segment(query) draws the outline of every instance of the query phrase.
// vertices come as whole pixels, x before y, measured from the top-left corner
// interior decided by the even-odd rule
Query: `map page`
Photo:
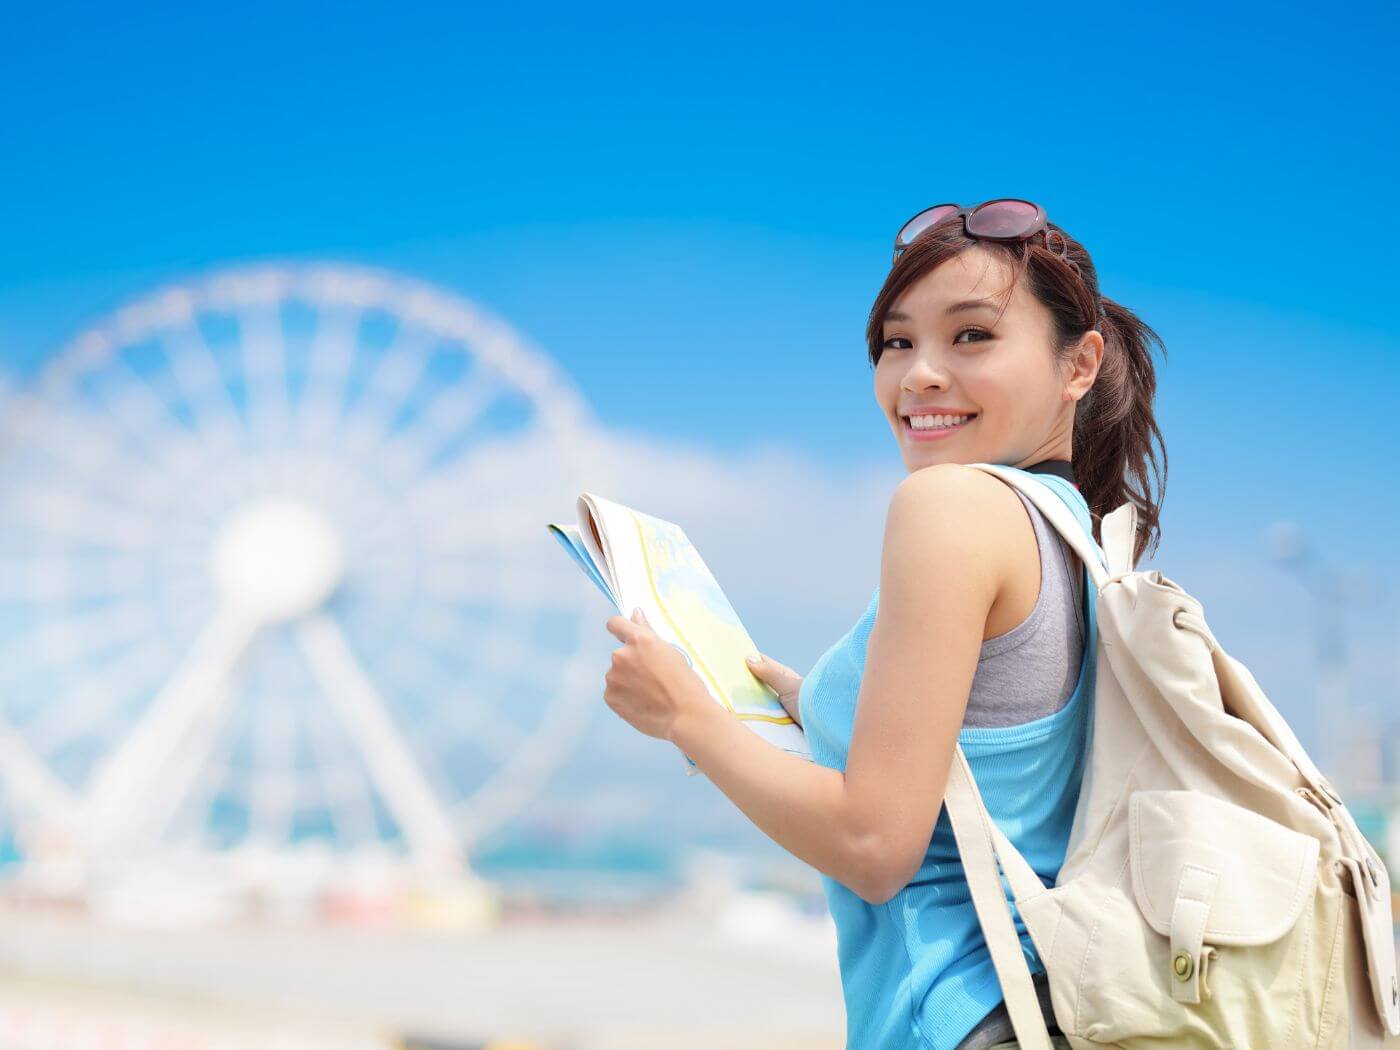
[[[655,631],[681,651],[715,700],[768,742],[810,761],[812,757],[802,730],[787,713],[771,689],[751,674],[744,659],[757,649],[730,602],[681,526],[585,492],[578,500],[579,526],[548,525],[577,565],[595,583],[621,615],[630,617],[632,610],[640,606]],[[699,771],[686,755],[688,775]]]

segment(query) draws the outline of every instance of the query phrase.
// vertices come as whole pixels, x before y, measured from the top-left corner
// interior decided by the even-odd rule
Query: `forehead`
[[[1010,265],[997,256],[973,246],[945,261],[918,279],[901,293],[891,305],[890,312],[921,316],[942,315],[948,306],[968,300],[989,299],[993,309],[1000,309],[1006,298],[1013,274]],[[1027,292],[1023,282],[1014,291],[1007,306],[1007,316],[1027,307]]]

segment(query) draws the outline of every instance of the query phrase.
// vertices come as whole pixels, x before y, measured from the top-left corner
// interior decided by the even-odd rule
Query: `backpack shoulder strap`
[[[1139,516],[1136,505],[1128,500],[1100,520],[1100,529],[1104,549],[1108,559],[1110,575],[1119,575],[1136,570],[1134,552],[1139,521]]]
[[[1035,1050],[1052,1050],[1049,1033],[1029,969],[997,871],[997,859],[1001,861],[1017,899],[1025,899],[1046,889],[1029,865],[996,825],[984,804],[961,746],[956,744],[944,800],[975,909],[1007,1007],[1018,1045]]]
[[[1113,562],[1093,540],[1092,532],[1086,530],[1064,499],[1051,491],[1049,485],[1030,473],[999,463],[967,463],[967,465],[996,476],[1030,500],[1064,539],[1089,571],[1089,575],[1095,588],[1103,587],[1109,579]],[[1119,520],[1114,537],[1126,522]],[[1112,514],[1119,514],[1120,508]]]

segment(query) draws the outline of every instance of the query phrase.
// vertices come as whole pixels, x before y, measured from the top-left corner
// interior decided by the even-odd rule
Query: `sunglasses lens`
[[[901,249],[906,248],[917,237],[943,219],[957,212],[957,206],[949,204],[932,207],[920,213],[906,223],[899,233],[896,239],[896,248]]]
[[[973,236],[997,238],[1017,238],[1026,235],[1030,230],[1036,218],[1038,210],[1033,203],[1017,199],[1001,199],[984,204],[967,217],[967,232]]]

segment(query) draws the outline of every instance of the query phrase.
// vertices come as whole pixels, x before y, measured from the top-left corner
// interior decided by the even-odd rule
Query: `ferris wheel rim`
[[[100,313],[48,356],[34,379],[33,392],[43,393],[84,364],[90,365],[112,351],[140,321],[153,328],[154,322],[184,320],[197,304],[218,307],[262,305],[290,297],[288,293],[340,288],[339,294],[325,299],[364,309],[380,308],[393,311],[408,320],[440,324],[444,333],[460,339],[530,395],[548,390],[556,419],[591,427],[595,421],[588,406],[550,356],[496,312],[459,293],[446,291],[420,278],[403,275],[385,268],[325,259],[301,260],[274,258],[211,267],[187,277],[165,282],[117,307]],[[358,290],[359,297],[348,296],[346,288]]]

